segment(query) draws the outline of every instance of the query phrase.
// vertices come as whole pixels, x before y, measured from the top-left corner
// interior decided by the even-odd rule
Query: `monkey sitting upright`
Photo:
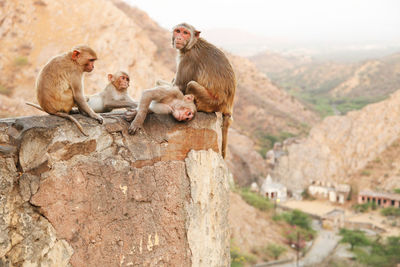
[[[83,76],[84,72],[91,72],[94,68],[94,63],[97,58],[96,52],[86,45],[81,45],[75,47],[70,51],[61,55],[57,56],[52,59],[43,67],[38,76],[36,83],[36,87],[37,99],[40,106],[30,103],[26,103],[50,114],[69,119],[75,123],[78,128],[83,134],[87,136],[79,122],[69,114],[74,106],[78,106],[78,108],[90,117],[97,120],[101,125],[103,122],[103,118],[91,109],[85,100],[83,88]]]
[[[173,28],[172,37],[172,46],[179,51],[177,62],[177,72],[173,82],[184,94],[194,94],[196,106],[198,111],[209,112],[222,112],[223,116],[222,135],[222,144],[221,155],[225,158],[226,153],[228,129],[232,120],[231,116],[233,111],[234,97],[236,89],[236,80],[234,71],[229,61],[223,52],[216,47],[200,37],[200,31],[197,31],[193,26],[186,23],[181,23]]]
[[[128,94],[127,90],[129,86],[130,79],[128,74],[124,72],[120,71],[113,74],[108,74],[109,83],[102,92],[96,94],[88,97],[88,104],[95,112],[100,113],[109,112],[117,108],[136,108],[137,104]]]
[[[162,86],[156,86],[155,88],[144,90],[139,104],[138,109],[128,110],[125,114],[125,119],[129,121],[133,121],[130,126],[128,132],[131,134],[135,134],[137,130],[141,129],[148,112],[153,112],[157,114],[172,114],[175,119],[179,121],[190,121],[196,115],[196,108],[193,95],[185,95],[175,86],[166,85]]]

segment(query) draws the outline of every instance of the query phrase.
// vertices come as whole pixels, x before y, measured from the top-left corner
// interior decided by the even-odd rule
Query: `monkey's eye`
[[[178,29],[174,30],[178,33],[180,33],[180,30]]]
[[[90,62],[93,62],[97,59],[89,59]]]
[[[190,112],[188,112],[187,115],[190,116],[193,114]]]
[[[186,31],[184,31],[184,34],[188,34],[188,32]]]

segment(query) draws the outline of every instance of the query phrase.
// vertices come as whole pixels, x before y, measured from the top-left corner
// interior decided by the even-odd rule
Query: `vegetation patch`
[[[239,190],[239,193],[244,201],[248,204],[262,211],[266,211],[270,210],[273,206],[273,205],[267,198],[263,197],[256,193],[252,192],[247,188]]]
[[[240,249],[235,243],[233,239],[231,239],[230,246],[231,266],[232,267],[240,267],[245,266],[249,264],[255,264],[257,260],[255,256],[251,254],[241,252]]]
[[[7,95],[5,96],[10,96],[12,93],[12,89],[8,87],[4,86],[0,84],[0,94]]]
[[[357,261],[367,266],[376,267],[376,266],[383,267],[387,267],[396,266],[400,261],[400,236],[393,236],[386,239],[387,240],[382,240],[378,238],[374,241],[370,241],[368,247],[365,249],[359,249],[361,248],[354,249]]]
[[[357,212],[365,213],[371,209],[372,210],[376,210],[378,206],[377,205],[375,202],[368,202],[361,204],[357,204],[353,205],[353,209]]]
[[[383,216],[389,216],[400,217],[400,208],[394,207],[386,207],[388,208],[384,208],[380,211]]]
[[[18,67],[24,66],[28,64],[28,59],[25,57],[20,56],[20,57],[15,58],[14,61],[14,65],[16,66],[20,66]]]
[[[296,135],[288,132],[282,132],[277,135],[275,135],[268,133],[260,131],[256,132],[256,137],[259,141],[259,146],[261,147],[257,150],[264,159],[266,158],[266,153],[273,148],[274,144],[278,142],[282,142],[287,139],[293,137],[297,136]]]

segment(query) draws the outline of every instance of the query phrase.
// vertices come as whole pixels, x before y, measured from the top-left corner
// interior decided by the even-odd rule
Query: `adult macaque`
[[[91,96],[88,99],[88,104],[94,111],[98,113],[109,112],[116,108],[136,108],[137,104],[128,94],[127,90],[129,86],[130,79],[128,74],[124,72],[120,71],[114,74],[108,74],[109,83],[102,92]]]
[[[176,87],[166,86],[158,86],[154,88],[143,91],[139,105],[137,110],[130,110],[125,113],[125,119],[129,121],[133,120],[128,131],[131,134],[135,134],[140,129],[141,129],[148,112],[153,112],[159,114],[172,114],[175,119],[179,121],[190,121],[194,116],[196,112],[196,108],[193,95],[185,95]]]
[[[236,87],[236,78],[232,67],[224,53],[218,48],[199,37],[200,33],[192,26],[185,23],[181,23],[173,28],[172,39],[172,46],[179,50],[177,61],[177,72],[173,82],[184,94],[193,94],[195,99],[196,106],[198,111],[211,112],[222,112],[223,116],[222,135],[222,155],[225,159],[226,151],[228,129],[232,121],[233,104]]]
[[[94,68],[94,63],[97,58],[96,53],[89,47],[84,45],[74,47],[71,51],[55,57],[48,62],[39,73],[36,83],[37,100],[38,100],[40,107],[36,106],[35,104],[31,105],[40,109],[50,114],[69,119],[74,122],[80,131],[85,135],[87,135],[80,124],[75,118],[68,114],[75,105],[90,117],[97,120],[101,125],[103,122],[103,118],[92,110],[87,103],[84,96],[83,87],[83,72],[91,72]]]

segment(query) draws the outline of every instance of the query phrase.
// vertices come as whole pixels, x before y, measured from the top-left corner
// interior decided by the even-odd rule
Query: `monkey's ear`
[[[72,58],[74,60],[76,60],[79,56],[81,53],[79,50],[74,50],[72,53],[71,59]]]
[[[199,38],[201,31],[197,31],[197,29],[194,33],[195,37],[198,38]]]
[[[186,94],[188,95],[184,95],[184,97],[185,101],[190,102],[194,101],[194,95],[190,94]]]
[[[113,79],[113,75],[112,74],[108,74],[107,76],[109,81],[111,82]]]

